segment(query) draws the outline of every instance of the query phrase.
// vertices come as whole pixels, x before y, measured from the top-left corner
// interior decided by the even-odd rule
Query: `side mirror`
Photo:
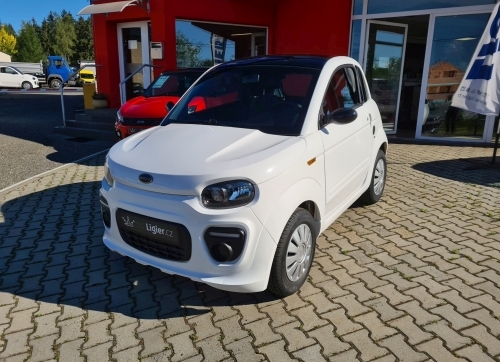
[[[167,111],[169,111],[174,107],[175,103],[171,101],[169,101],[168,103],[167,101],[166,107]]]
[[[355,109],[349,108],[341,108],[336,110],[328,116],[327,123],[328,124],[334,122],[342,124],[346,124],[351,122],[357,119],[358,115]]]

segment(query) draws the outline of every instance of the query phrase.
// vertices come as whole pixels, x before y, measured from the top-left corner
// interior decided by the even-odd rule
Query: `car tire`
[[[22,88],[28,90],[32,89],[33,87],[31,83],[27,81],[26,81],[22,83]]]
[[[268,290],[275,295],[281,298],[294,294],[303,285],[307,278],[313,261],[315,250],[317,233],[315,229],[315,222],[311,215],[307,210],[299,208],[292,214],[285,227],[279,241],[271,269],[268,285]]]
[[[387,173],[387,168],[386,157],[385,153],[381,150],[379,150],[376,158],[374,168],[372,173],[370,185],[366,192],[361,196],[360,200],[366,205],[370,205],[374,204],[378,202],[382,196],[385,188]]]
[[[60,87],[61,81],[58,79],[56,78],[51,80],[49,86],[51,87],[49,88],[54,88],[58,89]]]

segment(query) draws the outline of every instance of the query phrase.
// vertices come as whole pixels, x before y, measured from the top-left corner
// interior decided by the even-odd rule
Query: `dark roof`
[[[209,69],[208,67],[196,67],[194,68],[182,68],[169,70],[165,70],[160,74],[175,73],[194,72],[197,73],[203,73]]]
[[[329,58],[328,57],[305,55],[269,55],[271,56],[253,57],[230,61],[222,64],[217,68],[221,69],[227,67],[252,65],[267,65],[290,66],[294,66],[311,68],[322,69]]]

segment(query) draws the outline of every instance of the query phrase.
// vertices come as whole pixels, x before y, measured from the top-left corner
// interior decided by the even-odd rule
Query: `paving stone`
[[[363,283],[356,283],[346,286],[345,285],[345,289],[349,290],[356,295],[357,300],[360,302],[364,302],[368,300],[373,299],[380,297],[380,294],[373,293],[365,287]]]
[[[427,357],[425,354],[416,352],[404,341],[403,336],[398,334],[394,336],[390,337],[379,342],[380,345],[388,349],[395,355],[399,358],[399,361],[423,361],[427,359]]]
[[[224,339],[225,344],[247,337],[249,334],[247,331],[243,330],[239,323],[241,317],[237,315],[229,318],[215,323],[215,326],[221,329]]]
[[[191,337],[192,335],[191,331],[190,331],[180,334],[167,338],[167,342],[170,343],[173,347],[174,352],[172,357],[172,361],[181,361],[198,354],[198,351],[194,348]]]
[[[389,301],[390,304],[395,306],[404,302],[410,301],[411,299],[410,297],[403,294],[402,294],[395,289],[394,285],[388,284],[374,289],[374,291],[381,294],[386,297]]]
[[[447,286],[449,286],[458,291],[462,296],[466,298],[471,298],[482,294],[484,293],[479,290],[475,289],[477,285],[482,285],[485,283],[478,284],[474,286],[474,288],[471,287],[464,283],[461,279],[457,278],[447,280],[442,283],[443,284]]]
[[[446,303],[444,300],[433,297],[432,295],[427,292],[426,288],[425,288],[421,286],[410,290],[405,291],[404,294],[411,296],[419,301],[425,309],[428,309],[433,308]]]
[[[378,317],[377,313],[372,312],[354,318],[355,321],[364,325],[370,331],[370,335],[373,340],[377,341],[397,333],[398,332],[394,329],[386,326],[382,323]]]
[[[485,294],[471,299],[471,301],[480,304],[488,309],[493,312],[496,316],[500,315],[500,303],[497,302],[493,300],[493,298],[489,295]]]
[[[218,336],[213,336],[196,343],[197,347],[202,349],[204,357],[206,361],[219,361],[225,358],[230,357],[229,353],[225,351],[222,347],[221,343]]]
[[[253,348],[251,344],[251,337],[247,337],[231,343],[225,345],[227,349],[231,351],[237,361],[246,361],[250,362],[257,361],[261,361],[265,358],[261,355],[256,353]]]
[[[327,325],[313,331],[309,332],[309,336],[315,338],[321,345],[323,349],[322,355],[328,356],[332,354],[336,354],[351,348],[349,344],[342,342],[333,332],[333,325]]]
[[[416,346],[417,349],[428,354],[435,360],[441,362],[460,362],[464,360],[457,358],[443,346],[443,342],[438,339],[433,339],[433,340],[426,342]]]
[[[462,349],[457,351],[456,352],[457,355],[467,358],[471,361],[478,362],[495,362],[495,360],[491,358],[484,353],[482,349],[479,345],[474,345]]]
[[[259,353],[266,355],[266,356],[270,362],[287,362],[296,361],[296,359],[290,358],[288,354],[285,350],[285,341],[281,340],[271,344],[258,348]]]
[[[358,302],[353,294],[350,294],[345,296],[334,299],[333,298],[333,302],[340,304],[345,308],[347,309],[347,314],[351,317],[353,317],[370,311],[370,309],[366,307],[362,304]]]
[[[484,326],[479,325],[468,329],[460,331],[463,335],[468,336],[472,338],[476,341],[482,345],[487,348],[488,353],[493,356],[500,354],[500,346],[499,339],[493,336],[488,332]]]
[[[326,293],[329,298],[335,298],[349,294],[349,292],[345,290],[338,285],[337,281],[333,280],[329,280],[331,281],[321,282],[323,283],[318,283],[317,286],[323,289]]]
[[[296,294],[293,294],[283,299],[286,305],[286,310],[289,311],[303,307],[309,305],[304,301]]]
[[[317,314],[322,314],[331,310],[340,308],[340,305],[333,303],[327,298],[323,292],[322,292],[315,294],[308,297],[307,301],[314,307],[316,315]]]
[[[458,268],[448,271],[448,273],[454,275],[463,280],[466,284],[471,285],[472,285],[486,281],[484,278],[480,278],[475,276],[467,271],[463,268]]]
[[[395,328],[399,329],[408,339],[408,341],[411,345],[415,345],[427,340],[431,339],[433,336],[429,333],[423,331],[413,322],[413,318],[409,316],[404,316],[404,317],[388,322],[388,324]]]
[[[29,329],[17,332],[6,334],[3,336],[6,345],[4,350],[0,354],[0,359],[15,355],[27,352],[31,349],[28,345],[28,335],[33,331]]]
[[[435,294],[450,290],[450,287],[446,285],[442,285],[446,283],[447,282],[441,283],[437,282],[428,275],[424,275],[412,279],[413,282],[416,282],[428,289],[431,294]]]
[[[360,361],[357,357],[358,352],[353,349],[349,350],[341,353],[330,357],[329,360],[331,362],[352,362],[356,361],[356,362]]]
[[[126,325],[112,330],[111,333],[114,335],[116,343],[113,347],[112,352],[114,354],[120,351],[139,345],[140,340],[136,338],[135,332],[138,325],[136,321],[136,323]]]
[[[283,303],[276,303],[278,304],[273,304],[266,307],[260,309],[261,311],[268,314],[271,319],[271,326],[274,328],[279,327],[285,324],[295,321],[296,319],[287,313],[284,308]]]
[[[117,362],[136,362],[138,359],[137,355],[138,356],[141,349],[141,347],[140,346],[136,346],[119,352],[113,353],[112,356]]]
[[[465,313],[481,308],[480,304],[472,303],[468,302],[466,299],[462,298],[456,290],[449,290],[451,291],[444,292],[435,296],[446,300],[450,303],[454,305],[459,313]]]
[[[373,300],[368,301],[364,303],[366,306],[370,307],[374,310],[380,315],[380,319],[385,322],[402,316],[405,314],[389,305],[385,297],[381,297]]]
[[[27,329],[33,330],[34,326],[31,320],[33,315],[37,309],[30,309],[26,310],[9,314],[9,317],[11,320],[9,328],[6,329],[5,333],[7,334],[16,332]]]
[[[393,271],[382,266],[380,263],[374,262],[375,263],[366,264],[365,266],[373,271],[377,277],[381,277],[385,275],[391,274],[394,272]]]
[[[491,312],[485,309],[481,309],[467,314],[465,315],[469,318],[478,320],[481,324],[485,325],[494,336],[500,337],[500,320],[496,318],[491,313]]]
[[[319,362],[326,361],[320,352],[321,348],[321,346],[317,344],[316,345],[309,347],[299,351],[293,353],[294,356],[301,359],[303,361]]]
[[[78,318],[68,319],[64,320],[57,323],[57,326],[60,330],[60,334],[58,338],[55,343],[58,344],[64,343],[78,339],[82,339],[82,344],[85,333],[81,329],[83,318]]]
[[[254,345],[258,347],[264,344],[267,344],[281,339],[280,335],[274,333],[271,329],[269,325],[270,320],[268,318],[261,320],[247,324],[245,327],[247,330],[251,330],[253,335],[255,338]]]
[[[337,263],[337,264],[342,266],[347,270],[349,274],[354,275],[359,273],[367,271],[367,268],[363,267],[362,267],[355,262],[357,261],[350,259],[352,260],[347,260]],[[357,278],[359,277],[356,275],[356,279]]]
[[[53,347],[53,342],[57,339],[58,335],[55,334],[51,335],[47,335],[43,337],[32,339],[28,342],[32,348],[30,361],[39,362],[55,358],[55,355]]]
[[[439,315],[432,314],[421,308],[417,301],[412,301],[407,303],[399,305],[397,309],[403,310],[413,317],[418,325],[424,325],[441,319]]]
[[[166,349],[168,345],[163,338],[163,334],[166,328],[162,327],[156,327],[158,328],[151,329],[138,333],[138,336],[142,341],[144,348],[140,353],[141,357],[145,357],[153,355],[158,354]]]
[[[393,273],[382,277],[383,279],[388,281],[395,285],[395,286],[398,291],[402,291],[417,287],[419,285],[418,284],[412,281],[410,281],[404,278],[398,273]]]
[[[282,334],[285,339],[287,343],[287,351],[292,352],[305,347],[312,345],[316,343],[313,338],[308,338],[300,329],[300,322],[294,322],[275,329],[277,333]]]
[[[441,316],[451,323],[453,329],[458,330],[469,327],[475,324],[475,321],[465,318],[455,311],[451,305],[445,305],[430,310],[432,313],[437,314]]]
[[[208,313],[201,315],[191,319],[189,322],[194,326],[198,339],[201,340],[216,335],[220,333],[219,329],[214,327],[211,317],[212,317],[211,313]]]
[[[435,323],[431,323],[422,327],[427,331],[433,333],[444,341],[447,348],[452,351],[463,347],[473,341],[469,338],[467,338],[460,335],[448,326],[448,323],[442,320]]]
[[[60,345],[58,350],[59,354],[59,361],[68,361],[83,362],[86,360],[82,357],[80,353],[80,349],[84,341],[82,340],[76,340],[69,342],[63,343]]]
[[[165,321],[167,326],[167,331],[166,329],[165,336],[167,337],[175,335],[191,330],[191,326],[187,325],[183,317],[177,316],[173,316],[171,317],[166,319]]]
[[[361,359],[364,360],[369,361],[378,357],[380,357],[388,353],[388,351],[384,349],[379,347],[369,338],[367,330],[361,330],[356,332],[342,336],[344,340],[353,344],[361,353]]]
[[[112,340],[112,336],[108,332],[108,328],[111,322],[105,319],[104,321],[98,322],[84,327],[88,340],[84,343],[83,348],[84,349],[90,348],[99,344],[102,344]]]

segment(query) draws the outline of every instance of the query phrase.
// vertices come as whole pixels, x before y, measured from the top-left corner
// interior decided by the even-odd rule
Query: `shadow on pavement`
[[[428,162],[413,165],[412,167],[417,170],[426,173],[442,178],[460,182],[500,188],[500,161],[497,157],[497,163],[494,165],[491,164],[491,157],[484,157],[480,158],[474,158],[460,159],[444,160]]]
[[[250,304],[275,300],[274,296],[267,292],[252,294],[228,293],[182,277],[165,274],[154,268],[138,264],[133,260],[110,251],[102,243],[103,227],[98,198],[101,182],[75,182],[22,196],[6,202],[1,208],[4,219],[0,224],[0,291],[7,292],[30,300],[103,312],[120,313],[130,317],[147,319],[168,318],[204,314],[212,307]]]

